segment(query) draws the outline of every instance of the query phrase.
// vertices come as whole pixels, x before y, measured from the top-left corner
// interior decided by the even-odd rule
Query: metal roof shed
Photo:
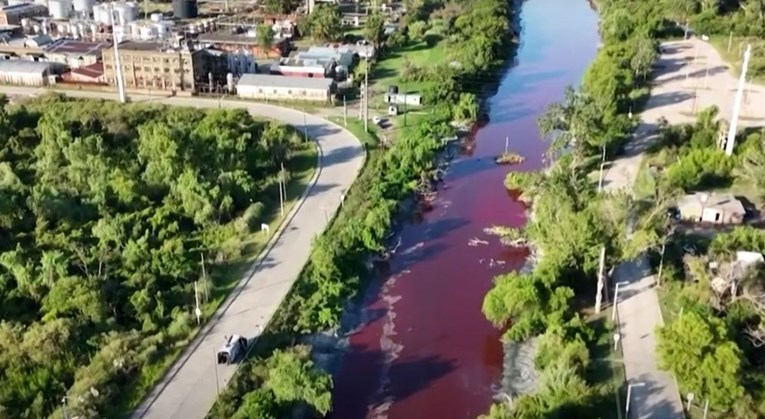
[[[290,100],[307,101],[330,102],[336,86],[334,80],[325,78],[288,77],[277,75],[253,74],[243,74],[239,80],[236,87],[238,96],[244,98],[266,100]]]
[[[48,78],[50,66],[49,63],[17,60],[0,60],[0,83],[7,84],[30,86],[43,86],[48,84]]]

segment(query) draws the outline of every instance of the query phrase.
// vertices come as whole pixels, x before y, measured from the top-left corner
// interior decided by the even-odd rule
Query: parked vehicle
[[[226,337],[226,341],[222,347],[217,351],[217,358],[218,364],[231,364],[236,362],[246,353],[248,345],[248,340],[244,337],[237,335],[234,335]]]

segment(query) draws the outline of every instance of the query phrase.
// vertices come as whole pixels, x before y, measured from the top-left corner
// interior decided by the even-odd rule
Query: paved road
[[[216,366],[214,354],[224,340],[224,335],[239,334],[252,338],[257,336],[279,307],[309,257],[312,239],[323,231],[331,217],[339,207],[341,194],[349,189],[364,164],[365,152],[358,140],[348,131],[321,118],[301,112],[269,105],[224,100],[219,105],[226,108],[244,108],[254,115],[276,119],[302,129],[305,119],[309,136],[317,140],[322,152],[321,161],[314,184],[306,190],[305,200],[297,205],[287,217],[288,221],[261,257],[246,273],[238,285],[211,320],[183,353],[167,374],[134,413],[133,419],[184,419],[203,418],[216,401],[218,385],[222,390],[235,372],[235,367]],[[218,107],[219,101],[194,98],[131,96],[132,101],[151,101],[170,105],[200,107]],[[39,93],[39,89],[0,86],[0,93],[25,95]],[[72,96],[116,99],[117,94],[71,91]],[[218,382],[216,386],[216,369]]]
[[[646,147],[656,139],[657,120],[662,117],[675,124],[695,121],[694,112],[715,104],[719,108],[721,118],[730,119],[737,81],[717,52],[708,44],[695,38],[687,41],[675,41],[662,44],[663,52],[657,64],[650,98],[641,118],[642,122],[622,156],[615,160],[604,176],[605,190],[631,189],[637,176]],[[627,381],[631,383],[642,383],[643,387],[633,387],[630,412],[632,418],[653,418],[670,419],[683,417],[683,407],[676,381],[672,375],[657,368],[655,329],[663,323],[658,297],[654,287],[655,279],[644,256],[635,261],[624,263],[616,268],[613,283],[625,281],[628,285],[620,287],[618,309],[619,324]],[[740,126],[762,124],[762,118],[752,118],[765,108],[765,90],[756,86],[749,86],[746,100],[742,108]]]

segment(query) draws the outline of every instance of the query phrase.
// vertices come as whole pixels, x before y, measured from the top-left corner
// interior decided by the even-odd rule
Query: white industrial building
[[[254,74],[243,74],[236,85],[237,95],[242,98],[265,100],[287,100],[304,101],[331,102],[336,85],[333,79],[321,78],[288,77],[276,75]]]
[[[49,84],[49,64],[42,62],[14,60],[0,60],[0,84],[6,84],[28,86],[45,86]]]

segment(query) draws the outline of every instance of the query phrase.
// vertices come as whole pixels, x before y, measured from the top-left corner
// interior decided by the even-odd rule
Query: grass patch
[[[733,71],[737,79],[740,75],[741,69],[743,62],[743,54],[747,43],[759,43],[762,41],[756,38],[738,37],[734,36],[732,39],[728,36],[720,35],[712,35],[709,40],[710,44],[715,48],[725,62]],[[752,77],[750,64],[750,72],[748,75],[749,81],[758,84],[765,84],[765,74],[760,74]],[[730,51],[728,48],[730,40]]]
[[[242,277],[244,273],[261,254],[269,240],[277,231],[284,218],[281,218],[278,197],[278,186],[274,185],[273,193],[277,198],[266,209],[266,217],[271,232],[268,236],[257,232],[244,237],[241,242],[242,256],[226,264],[215,267],[209,272],[213,285],[208,303],[203,306],[203,321],[210,319]],[[116,412],[121,412],[120,417],[128,417],[144,398],[201,329],[201,327],[195,327],[187,339],[178,342],[159,354],[155,362],[145,365],[141,370],[134,384],[127,388],[119,406],[114,407]],[[285,217],[289,213],[305,190],[312,178],[316,168],[317,151],[313,142],[305,143],[303,148],[291,156],[285,167],[292,175],[287,185],[287,199],[284,206]]]
[[[593,403],[593,411],[599,412],[601,419],[622,419],[623,405],[626,395],[626,378],[621,351],[615,351],[613,344],[614,324],[610,321],[611,310],[603,310],[601,313],[594,315],[587,320],[588,326],[594,331],[596,338],[589,346],[591,360],[585,372],[585,377],[592,385],[595,391]]]
[[[411,41],[406,45],[393,51],[387,55],[375,65],[370,74],[372,83],[371,88],[379,92],[386,91],[389,86],[394,85],[404,88],[410,93],[419,93],[429,82],[425,81],[404,83],[401,78],[406,62],[419,67],[429,68],[446,62],[447,58],[446,49],[443,41],[437,41],[430,45],[424,41]]]
[[[380,129],[377,125],[370,121],[368,122],[369,132],[366,132],[364,128],[364,122],[356,117],[349,115],[347,119],[347,126],[343,117],[330,117],[328,119],[338,125],[347,129],[360,140],[366,149],[370,149],[376,147],[379,143],[380,133]]]

